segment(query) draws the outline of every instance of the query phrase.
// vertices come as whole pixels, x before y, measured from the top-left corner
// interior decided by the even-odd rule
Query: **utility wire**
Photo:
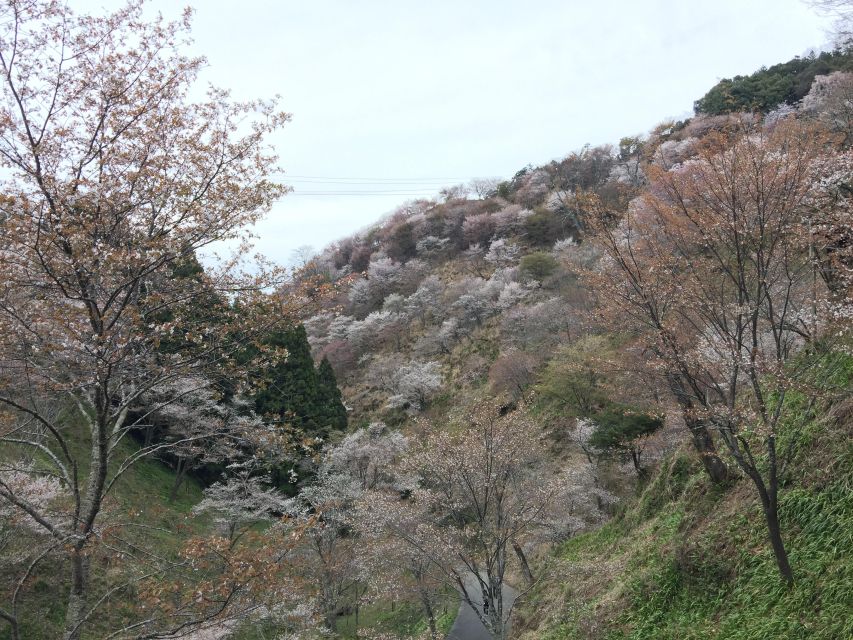
[[[293,190],[296,192],[327,193],[407,193],[411,192],[426,193],[434,193],[435,190],[410,188],[390,189],[378,189],[373,188],[369,189],[342,189],[338,190],[318,189],[305,189]]]
[[[406,196],[429,197],[436,194],[433,192],[419,192],[369,191],[347,192],[332,191],[322,192],[302,192],[294,191],[287,194],[287,197],[298,196],[388,196]]]
[[[317,184],[331,184],[355,186],[421,186],[425,187],[436,186],[436,187],[446,185],[446,182],[417,182],[413,181],[385,182],[355,182],[347,179],[335,180],[296,179],[289,179],[285,178],[285,182],[294,183]]]
[[[307,175],[291,175],[282,173],[280,179],[294,187],[289,196],[384,196],[431,197],[436,195],[440,188],[448,185],[471,182],[472,178],[386,178],[342,177]],[[312,189],[314,185],[337,185],[350,188],[339,190],[328,190],[321,188]]]
[[[375,178],[353,177],[321,176],[299,175],[282,173],[281,176],[286,179],[328,180],[336,181],[359,182],[377,182],[375,183],[397,182],[410,184],[421,183],[438,183],[445,184],[449,182],[453,183],[468,182],[473,178],[454,178],[450,177],[446,178]]]

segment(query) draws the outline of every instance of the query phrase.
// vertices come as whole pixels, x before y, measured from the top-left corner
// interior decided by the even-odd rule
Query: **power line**
[[[326,180],[337,181],[355,182],[396,183],[412,184],[427,183],[438,183],[445,184],[452,181],[456,183],[469,181],[473,178],[455,178],[451,177],[443,178],[375,178],[353,177],[317,176],[286,174],[281,175],[286,179]]]
[[[304,191],[293,191],[288,193],[287,197],[298,196],[388,196],[408,196],[429,197],[436,194],[433,192],[416,192],[394,191],[359,191],[351,192],[329,191],[306,192]]]
[[[402,188],[390,189],[371,188],[365,189],[330,189],[316,188],[312,189],[308,188],[303,189],[299,188],[295,188],[291,193],[337,194],[402,194],[413,193],[434,194],[438,190],[434,190],[423,188],[416,188],[414,187],[408,188],[400,187]]]
[[[357,182],[345,179],[337,180],[294,179],[289,179],[285,177],[286,181],[292,183],[319,184],[331,184],[355,186],[399,186],[404,186],[408,185],[429,187],[427,186],[442,186],[448,184],[445,182],[428,182],[406,181],[400,180],[396,182],[387,181],[385,182]]]
[[[434,193],[435,191],[423,189],[406,189],[402,188],[400,189],[361,189],[339,190],[316,189],[314,190],[294,190],[294,192],[300,192],[304,193],[308,192],[313,193],[393,193],[407,193],[411,192],[424,193]]]

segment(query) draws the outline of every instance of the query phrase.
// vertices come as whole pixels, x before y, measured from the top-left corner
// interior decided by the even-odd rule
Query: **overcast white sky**
[[[196,52],[206,55],[211,63],[204,80],[233,90],[235,98],[282,96],[282,106],[294,119],[273,141],[295,192],[284,198],[258,228],[260,252],[285,263],[295,248],[307,244],[318,248],[373,222],[408,198],[404,195],[307,195],[315,192],[392,191],[429,195],[441,186],[477,177],[509,177],[528,163],[539,164],[564,156],[586,143],[616,143],[621,136],[646,132],[664,118],[690,115],[693,101],[721,79],[787,60],[825,42],[827,21],[796,0],[535,0],[525,3],[512,0],[196,0],[193,32]],[[68,0],[80,12],[121,6],[121,0]],[[174,18],[186,2],[153,0],[150,7]],[[325,182],[300,177],[321,176]]]

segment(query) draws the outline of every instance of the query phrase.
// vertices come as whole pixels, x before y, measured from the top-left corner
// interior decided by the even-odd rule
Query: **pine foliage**
[[[286,350],[288,355],[283,361],[269,367],[260,373],[259,390],[254,396],[255,410],[259,415],[272,417],[281,422],[288,423],[310,435],[326,438],[331,431],[340,431],[346,429],[347,417],[332,367],[325,358],[316,368],[303,324],[276,333],[268,338],[268,345]]]

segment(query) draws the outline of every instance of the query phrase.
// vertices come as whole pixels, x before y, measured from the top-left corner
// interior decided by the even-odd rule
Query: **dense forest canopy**
[[[793,105],[803,99],[809,92],[816,77],[830,74],[836,71],[848,72],[853,70],[853,52],[839,49],[834,51],[814,52],[805,57],[796,57],[789,61],[761,69],[749,75],[723,79],[701,98],[694,103],[694,109],[697,114],[718,115],[740,112],[758,111],[766,113],[784,104]]]

